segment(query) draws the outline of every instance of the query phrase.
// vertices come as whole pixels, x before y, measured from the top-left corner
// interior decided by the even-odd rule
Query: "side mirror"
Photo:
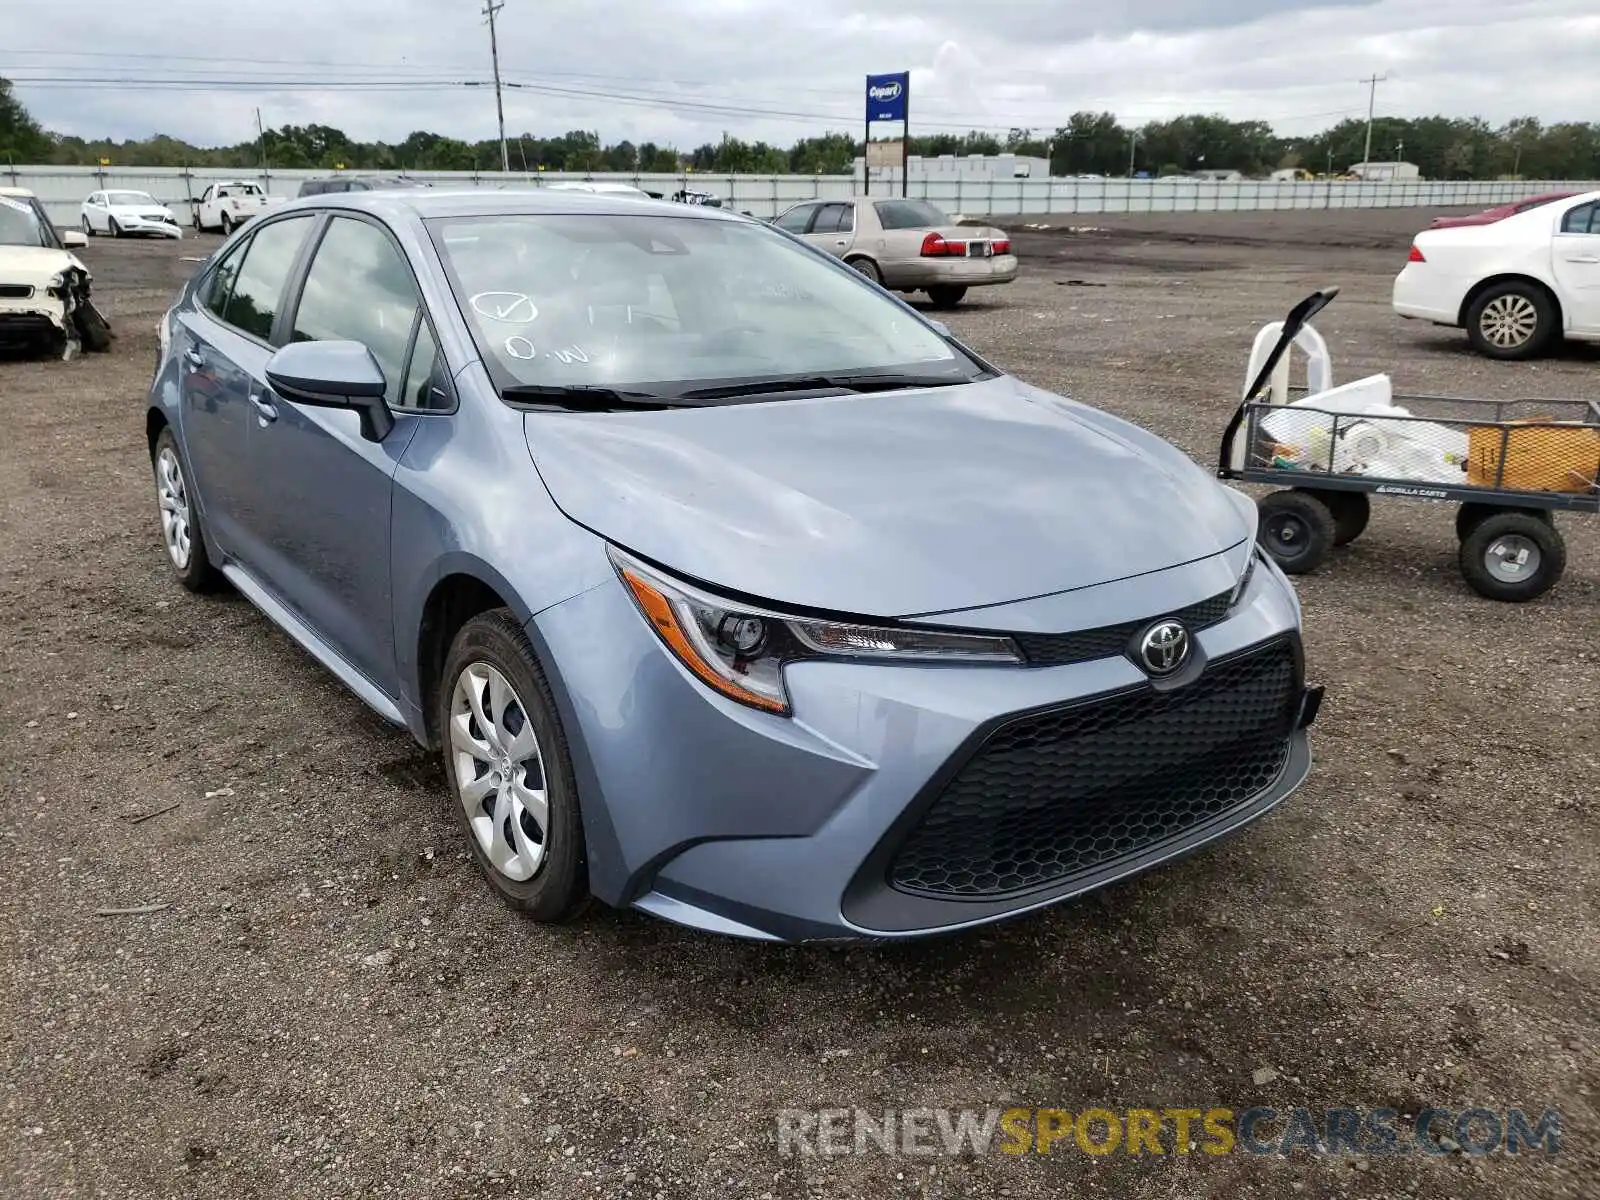
[[[88,238],[81,230],[71,229],[63,231],[60,235],[63,247],[70,249],[82,248],[88,246]]]
[[[264,372],[272,388],[288,401],[311,406],[352,409],[360,414],[361,435],[368,440],[381,443],[394,427],[394,419],[384,399],[387,387],[383,373],[367,346],[355,341],[306,341],[293,343],[278,350],[268,361]]]

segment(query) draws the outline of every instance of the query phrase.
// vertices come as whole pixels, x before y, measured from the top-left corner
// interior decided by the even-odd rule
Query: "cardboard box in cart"
[[[1590,425],[1541,423],[1538,419],[1497,425],[1476,425],[1469,428],[1468,482],[1478,486],[1508,488],[1516,491],[1582,493],[1592,489],[1600,472],[1600,428]]]

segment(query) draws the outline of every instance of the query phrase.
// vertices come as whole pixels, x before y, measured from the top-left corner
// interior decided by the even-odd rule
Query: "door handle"
[[[249,401],[256,409],[263,425],[276,420],[279,415],[275,405],[262,394],[251,392],[249,396]]]
[[[835,241],[836,246],[843,247],[847,246],[849,244],[848,239],[839,239]]]
[[[205,362],[204,357],[197,349],[191,346],[185,349],[183,354],[184,358],[191,368],[197,369],[203,367]]]
[[[1580,264],[1595,264],[1600,263],[1600,257],[1590,255],[1588,256],[1568,256],[1567,261]]]

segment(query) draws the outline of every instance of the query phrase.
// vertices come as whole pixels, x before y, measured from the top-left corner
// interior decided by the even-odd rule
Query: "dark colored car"
[[[1571,191],[1563,191],[1538,195],[1514,202],[1490,208],[1478,213],[1460,216],[1446,216],[1435,218],[1429,227],[1436,229],[1491,224],[1526,211],[1579,194]]]
[[[334,176],[304,181],[299,189],[298,197],[355,192],[401,189],[424,188],[432,185],[420,181],[398,176],[374,176],[368,177]]]

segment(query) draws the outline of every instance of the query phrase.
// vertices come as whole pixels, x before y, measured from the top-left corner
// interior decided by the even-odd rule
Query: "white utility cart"
[[[1259,543],[1287,574],[1306,573],[1320,564],[1332,548],[1352,542],[1366,529],[1372,495],[1455,504],[1460,569],[1468,584],[1487,598],[1515,602],[1531,600],[1553,588],[1566,567],[1565,543],[1555,524],[1556,511],[1600,512],[1600,403],[1571,399],[1500,401],[1394,393],[1388,375],[1376,375],[1335,386],[1328,346],[1309,321],[1338,295],[1336,287],[1308,296],[1282,320],[1262,327],[1253,346],[1243,398],[1221,441],[1219,477],[1280,487],[1260,500]],[[1299,347],[1306,357],[1306,383],[1291,386],[1290,347]]]

